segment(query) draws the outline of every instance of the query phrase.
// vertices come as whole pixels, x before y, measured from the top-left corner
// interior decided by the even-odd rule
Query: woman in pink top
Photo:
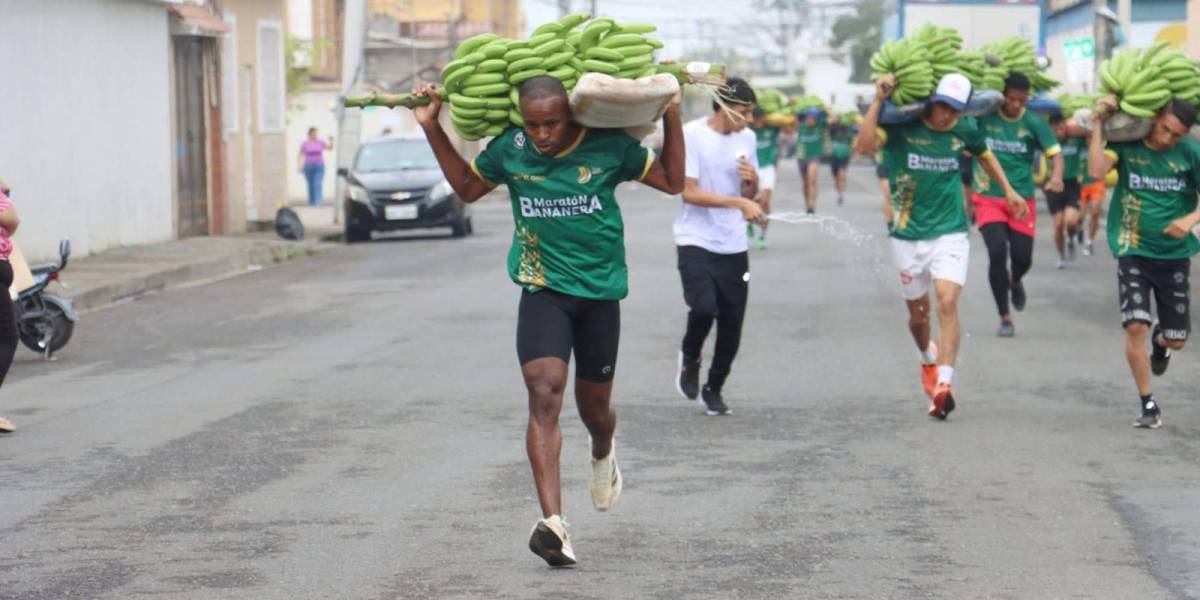
[[[322,184],[324,173],[323,153],[333,149],[333,137],[329,136],[326,140],[318,139],[318,129],[312,126],[308,131],[308,138],[301,144],[298,159],[300,165],[299,172],[303,174],[307,183],[308,198],[310,206],[316,206],[321,204],[323,200]]]
[[[16,230],[20,222],[17,212],[7,195],[10,191],[8,187],[0,181],[0,288],[2,292],[0,296],[0,385],[2,385],[13,359],[18,339],[13,306],[8,291],[13,281],[13,270],[9,262],[13,246],[10,237]],[[11,422],[0,416],[0,433],[11,433],[16,429]]]

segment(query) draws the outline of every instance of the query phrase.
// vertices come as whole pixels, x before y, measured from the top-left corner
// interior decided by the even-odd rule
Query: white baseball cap
[[[956,73],[948,73],[941,78],[934,93],[930,98],[930,102],[942,102],[957,110],[964,110],[972,95],[972,86],[970,80],[962,74]]]

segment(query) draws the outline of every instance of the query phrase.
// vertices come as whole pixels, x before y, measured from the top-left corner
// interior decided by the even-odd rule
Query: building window
[[[258,24],[258,94],[259,130],[263,133],[279,133],[284,131],[285,95],[285,64],[283,59],[284,45],[282,24],[278,21],[260,20]]]
[[[223,129],[226,134],[233,133],[238,130],[239,116],[239,109],[237,79],[238,74],[237,37],[237,20],[235,15],[227,13],[223,15],[224,21],[230,25],[232,30],[224,35],[221,42],[221,109]]]

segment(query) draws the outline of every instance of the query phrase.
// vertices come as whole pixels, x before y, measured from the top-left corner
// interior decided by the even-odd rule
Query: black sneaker
[[[838,198],[837,203],[839,206],[844,204],[844,197],[839,195]]]
[[[1160,409],[1155,401],[1152,399],[1142,406],[1141,416],[1134,422],[1134,427],[1140,428],[1157,429],[1162,425]]]
[[[1002,321],[1002,322],[997,332],[998,337],[1015,337],[1015,328],[1014,324],[1010,321]]]
[[[1162,330],[1160,324],[1155,323],[1151,333],[1151,351],[1150,362],[1152,373],[1157,376],[1163,374],[1168,369],[1171,354],[1170,349],[1164,346],[1160,346],[1156,341]]]
[[[680,351],[678,361],[678,370],[676,380],[676,387],[681,396],[688,400],[696,400],[699,394],[699,376],[701,367],[701,363],[699,359],[687,362],[682,351]]]
[[[813,208],[809,208],[806,210],[806,214],[809,215],[815,215],[815,211]]]
[[[731,414],[731,410],[727,407],[723,401],[720,391],[714,389],[707,385],[705,385],[702,391],[702,401],[709,416],[714,416],[727,415]]]
[[[1022,283],[1019,281],[1015,281],[1010,284],[1012,306],[1017,311],[1023,311],[1026,304],[1026,293]]]

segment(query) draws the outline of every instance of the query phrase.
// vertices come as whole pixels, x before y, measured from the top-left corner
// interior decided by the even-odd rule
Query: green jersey
[[[1085,170],[1084,163],[1086,159],[1087,149],[1087,141],[1081,138],[1069,138],[1061,142],[1061,153],[1063,157],[1064,164],[1063,177],[1063,181],[1082,181]]]
[[[986,155],[989,150],[981,133],[970,119],[959,119],[947,130],[936,130],[921,120],[908,123],[883,126],[885,142],[883,149],[884,161],[890,168],[891,202],[895,217],[891,230],[892,237],[907,240],[924,240],[969,230],[963,204],[962,184],[959,171],[964,149],[977,157]]]
[[[622,130],[584,128],[570,148],[553,157],[543,155],[528,141],[522,128],[511,128],[490,142],[485,149],[471,164],[472,171],[487,182],[507,185],[511,201],[515,230],[508,258],[508,271],[514,282],[532,291],[548,288],[564,294],[595,300],[618,300],[627,296],[628,282],[621,213],[614,194],[617,183],[643,179],[655,159],[654,154]]]
[[[811,160],[818,159],[824,154],[825,132],[826,125],[823,119],[818,119],[817,123],[811,126],[807,125],[805,119],[801,119],[798,124],[797,135],[797,159],[802,160]]]
[[[1109,144],[1104,153],[1116,161],[1119,178],[1115,188],[1107,220],[1107,229],[1109,244],[1115,256],[1139,256],[1157,259],[1177,259],[1190,257],[1200,251],[1200,240],[1190,233],[1182,239],[1174,239],[1163,232],[1172,221],[1195,210],[1197,206],[1197,194],[1200,190],[1200,143],[1185,137],[1168,151],[1153,151],[1142,141]]]
[[[850,128],[842,123],[829,128],[830,149],[832,157],[838,159],[847,159],[851,157],[851,151],[852,133]]]
[[[1025,110],[1015,119],[1007,118],[1000,109],[993,113],[977,118],[978,125],[986,140],[989,148],[997,157],[1006,176],[1015,191],[1024,198],[1033,198],[1034,184],[1032,168],[1035,152],[1039,147],[1047,158],[1060,153],[1060,146],[1047,121],[1034,113]],[[999,198],[1005,198],[1003,188],[991,179],[977,161],[974,170],[973,190],[981,195]]]
[[[757,156],[759,168],[763,167],[774,166],[777,161],[777,143],[779,132],[778,128],[767,126],[762,127],[764,128],[754,130],[756,138]]]

